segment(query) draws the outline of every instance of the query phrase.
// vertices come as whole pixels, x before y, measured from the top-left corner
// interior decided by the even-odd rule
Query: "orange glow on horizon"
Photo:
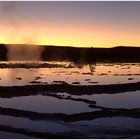
[[[14,26],[6,25],[0,26],[1,33],[0,36],[0,43],[9,44],[28,44],[49,45],[69,46],[82,47],[108,47],[121,46],[119,45],[126,46],[140,46],[138,37],[140,31],[135,29],[131,30],[116,28],[112,26],[106,26],[104,27],[100,25],[95,25],[91,26],[79,24],[80,25],[75,25],[70,23],[68,24],[53,24],[49,23],[43,24],[31,24],[26,25],[26,24],[13,27]]]

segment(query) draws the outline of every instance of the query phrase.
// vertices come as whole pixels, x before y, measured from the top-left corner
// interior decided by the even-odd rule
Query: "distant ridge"
[[[25,45],[30,46],[39,46],[52,47],[62,47],[67,48],[65,47],[70,48],[83,48],[87,49],[94,48],[109,49],[114,48],[140,48],[140,46],[119,46],[105,47],[98,47],[94,46],[88,47],[84,46],[86,47],[82,47],[78,46],[80,47],[70,46],[66,46],[62,45],[64,46],[56,45],[43,45],[29,44],[2,44],[1,42],[0,46],[1,46],[5,45],[3,46],[10,45],[23,45],[27,46]]]
[[[116,46],[112,48],[123,48],[127,49],[132,48],[140,48],[140,46]]]
[[[91,63],[96,61],[103,62],[111,61],[116,62],[140,62],[140,47],[134,46],[117,46],[110,48],[102,48],[92,47],[88,48],[84,47],[64,46],[45,45],[37,45],[35,46],[43,47],[43,51],[41,55],[42,59],[42,60],[47,61],[69,61],[79,62],[83,61],[84,62]],[[0,60],[2,61],[6,61],[7,59],[7,55],[8,51],[6,47],[6,45],[25,45],[30,46],[27,44],[0,44]]]

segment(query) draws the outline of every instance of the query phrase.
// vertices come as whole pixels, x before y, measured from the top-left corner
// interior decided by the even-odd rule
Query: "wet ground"
[[[85,64],[77,64],[70,62],[42,62],[31,64],[33,63],[26,63],[0,62],[0,131],[0,138],[140,138],[140,67],[139,69],[140,63],[107,63]]]

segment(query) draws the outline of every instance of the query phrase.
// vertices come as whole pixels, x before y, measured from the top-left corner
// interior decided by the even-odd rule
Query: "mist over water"
[[[43,50],[43,48],[39,46],[33,45],[25,45],[21,44],[23,45],[8,45],[6,46],[8,50],[7,59],[9,61],[41,61],[41,54]]]

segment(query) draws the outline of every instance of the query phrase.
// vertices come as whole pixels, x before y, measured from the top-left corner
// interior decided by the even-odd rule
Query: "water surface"
[[[62,86],[66,85],[81,86],[110,85],[117,84],[113,86],[121,84],[127,85],[129,83],[134,83],[140,82],[140,73],[139,69],[140,63],[110,63],[78,64],[71,62],[44,62],[28,63],[22,62],[22,64],[17,61],[15,65],[13,62],[1,62],[0,75],[0,86],[8,88],[15,86],[19,86],[18,93],[15,89],[15,94],[12,92],[8,93],[4,90],[0,91],[2,95],[0,98],[0,138],[48,138],[54,136],[69,137],[73,136],[75,138],[139,138],[140,112],[140,90],[127,91],[127,90],[118,93],[112,90],[112,92],[101,92],[91,91],[89,95],[88,91],[83,91],[77,95],[76,95],[74,90],[70,92],[56,92],[40,91],[32,92],[32,90],[28,90],[27,93],[20,90],[21,86],[29,85],[33,87],[32,85],[53,85],[62,84]],[[5,96],[10,94],[12,96]]]

